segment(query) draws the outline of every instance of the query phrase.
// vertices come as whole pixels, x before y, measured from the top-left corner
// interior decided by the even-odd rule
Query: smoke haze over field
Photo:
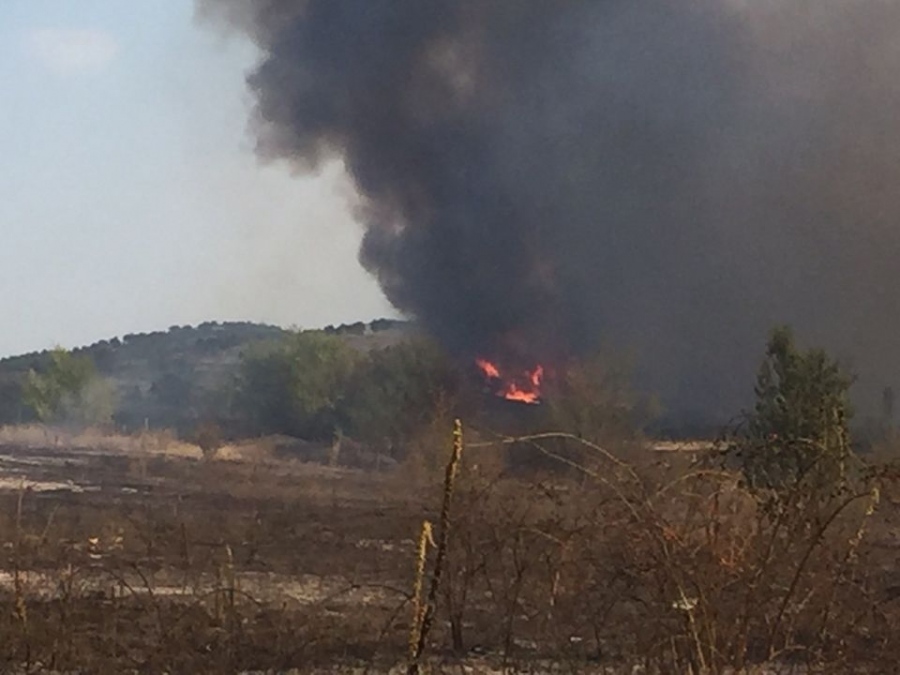
[[[895,347],[900,291],[895,275],[900,247],[900,40],[900,3],[886,0],[693,0],[596,0],[198,0],[199,16],[225,22],[247,33],[261,49],[261,63],[247,80],[257,99],[255,126],[261,155],[313,171],[333,157],[342,157],[360,195],[359,214],[367,229],[359,259],[379,280],[389,300],[459,352],[552,361],[606,344],[634,350],[641,383],[659,393],[670,412],[698,411],[721,418],[745,403],[769,328],[780,321],[792,324],[803,341],[831,349],[859,374],[860,401],[869,406],[900,373],[900,348]]]

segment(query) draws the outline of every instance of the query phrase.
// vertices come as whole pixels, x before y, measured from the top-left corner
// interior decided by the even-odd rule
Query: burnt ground
[[[0,445],[0,672],[114,673],[381,672],[402,670],[409,637],[416,542],[423,520],[437,522],[441,496],[440,469],[424,477],[402,467],[377,473],[273,459],[207,461],[196,457],[60,447],[39,448]],[[455,530],[445,593],[427,651],[432,670],[444,672],[633,672],[638,657],[693,658],[674,637],[686,631],[683,603],[705,583],[720,603],[754,575],[741,568],[741,540],[721,538],[722,553],[710,558],[711,543],[693,544],[709,524],[692,525],[693,510],[661,502],[661,538],[648,539],[630,515],[584,482],[479,476],[477,467],[464,467],[454,515]],[[865,523],[866,537],[854,546],[853,559],[865,558],[865,575],[838,559],[846,583],[829,591],[826,615],[843,637],[827,658],[842,658],[841,673],[860,655],[898,653],[892,626],[898,618],[897,501],[883,494],[875,520],[862,509],[834,539],[845,546]],[[781,606],[782,577],[773,574],[772,603],[760,594],[758,614],[766,621],[791,617],[791,644],[779,654],[804,654],[802,640],[832,649],[832,637],[807,635],[802,613],[814,606],[813,595],[835,577],[828,546],[814,544],[826,557],[792,552],[788,536],[782,569],[791,580],[793,560],[802,559],[810,571],[797,586],[798,603]],[[664,542],[665,565],[677,566],[678,592],[656,580],[663,563],[644,562],[656,540]],[[739,533],[743,507],[738,494],[727,517]],[[802,658],[771,672],[809,672]],[[698,637],[692,614],[686,645]],[[880,672],[864,663],[858,672]]]
[[[0,562],[0,642],[6,670],[101,672],[233,672],[395,662],[403,655],[415,536],[426,513],[419,495],[405,494],[393,477],[291,462],[205,461],[187,457],[111,455],[63,448],[33,449],[0,447],[0,534],[4,545]]]

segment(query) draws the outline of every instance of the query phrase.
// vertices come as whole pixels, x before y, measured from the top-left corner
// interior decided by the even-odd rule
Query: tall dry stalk
[[[408,656],[410,664],[417,659],[418,647],[422,629],[425,607],[422,601],[427,554],[429,543],[433,548],[435,544],[432,533],[432,524],[427,520],[423,522],[417,548],[415,575],[412,601],[413,607]]]
[[[445,474],[442,506],[440,516],[434,568],[431,575],[429,591],[424,607],[416,607],[416,618],[411,636],[409,654],[408,675],[419,675],[419,662],[424,651],[428,635],[433,624],[444,563],[449,542],[450,528],[450,508],[456,479],[463,450],[462,422],[457,418],[454,425],[452,454],[446,468]],[[421,562],[422,576],[424,576],[424,558],[421,540],[420,541],[419,558]],[[420,575],[417,571],[417,584]]]

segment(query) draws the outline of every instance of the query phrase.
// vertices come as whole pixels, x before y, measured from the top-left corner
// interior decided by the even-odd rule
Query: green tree
[[[330,438],[337,425],[337,411],[358,358],[357,353],[340,338],[317,331],[306,331],[293,334],[283,340],[259,346],[244,356],[240,367],[235,404],[241,412],[249,431],[256,433],[284,433],[307,438]]]
[[[571,363],[557,372],[547,391],[548,428],[572,434],[592,442],[602,444],[634,439],[643,417],[650,414],[649,407],[632,390],[630,378],[630,365],[620,357],[614,359],[599,353],[576,362]]]
[[[109,423],[115,407],[114,391],[110,383],[98,377],[93,361],[87,356],[76,356],[61,347],[50,351],[48,364],[39,372],[30,368],[23,386],[23,400],[42,422],[74,422],[85,425]]]
[[[63,396],[61,420],[86,427],[91,426],[107,426],[111,424],[117,408],[118,398],[116,387],[109,379],[94,375],[81,389],[76,396]]]
[[[451,403],[456,387],[454,371],[443,352],[435,344],[423,339],[418,339],[370,352],[355,371],[341,409],[341,419],[346,431],[351,435],[361,440],[394,448],[393,454],[401,454],[400,447],[430,425],[438,411]]]
[[[837,485],[846,478],[846,461],[850,452],[848,423],[851,413],[848,394],[853,379],[821,349],[800,350],[789,327],[779,327],[772,332],[764,360],[760,367],[755,388],[756,402],[754,410],[748,416],[745,433],[738,445],[738,452],[748,484],[752,487],[767,488],[785,488],[793,486],[804,480]]]

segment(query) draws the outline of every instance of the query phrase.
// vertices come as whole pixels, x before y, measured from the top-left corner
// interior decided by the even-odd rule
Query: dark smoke
[[[864,406],[900,374],[900,285],[895,280],[900,241],[900,2],[878,0],[199,0],[200,15],[221,17],[250,34],[263,56],[248,81],[257,98],[256,120],[260,154],[312,170],[330,158],[342,157],[363,199],[362,218],[368,226],[360,256],[392,302],[463,354],[507,355],[552,361],[605,344],[634,349],[642,383],[661,393],[671,413],[693,411],[721,418],[745,404],[769,328],[790,322],[804,342],[822,345],[853,364]]]

